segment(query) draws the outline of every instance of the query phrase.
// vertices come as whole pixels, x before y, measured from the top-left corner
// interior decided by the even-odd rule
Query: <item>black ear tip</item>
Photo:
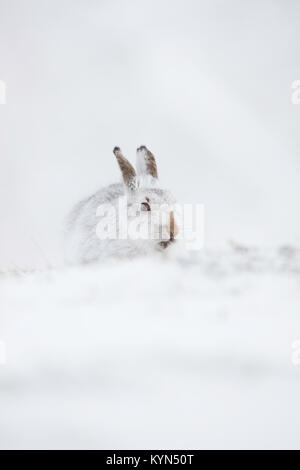
[[[146,150],[146,146],[142,145],[136,149],[138,150],[136,151],[139,151]]]
[[[114,153],[118,152],[119,150],[120,152],[120,147],[116,147],[118,146],[114,147],[113,152]]]

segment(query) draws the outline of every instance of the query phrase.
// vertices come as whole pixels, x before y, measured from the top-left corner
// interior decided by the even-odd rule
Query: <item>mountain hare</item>
[[[173,243],[178,232],[178,227],[175,220],[174,209],[175,200],[169,191],[159,187],[157,167],[154,155],[144,146],[137,148],[137,171],[123,155],[119,147],[115,147],[113,151],[119,165],[123,179],[123,183],[112,184],[102,189],[76,205],[69,216],[67,221],[65,243],[66,262],[88,262],[113,256],[118,257],[128,257],[166,249]]]

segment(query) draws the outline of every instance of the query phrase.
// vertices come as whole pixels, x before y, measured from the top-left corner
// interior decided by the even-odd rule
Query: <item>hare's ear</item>
[[[119,147],[115,147],[113,151],[114,155],[115,155],[121,171],[124,183],[129,189],[134,190],[136,187],[136,172],[134,168],[131,164],[123,155]]]
[[[144,146],[140,146],[137,150],[137,160],[136,164],[137,168],[139,174],[150,175],[157,180],[158,176],[157,167],[154,155]]]

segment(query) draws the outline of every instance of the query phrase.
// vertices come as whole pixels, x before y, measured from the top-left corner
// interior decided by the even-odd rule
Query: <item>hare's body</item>
[[[79,202],[72,210],[68,218],[66,226],[65,249],[65,257],[68,262],[87,262],[97,259],[100,255],[105,256],[109,255],[108,249],[109,245],[108,240],[102,240],[97,237],[96,231],[96,227],[99,220],[96,215],[99,206],[105,204],[113,204],[115,207],[120,197],[124,196],[124,185],[120,182],[101,189],[91,196]]]
[[[148,223],[151,207],[164,205],[164,213],[175,201],[169,192],[158,187],[157,173],[152,175],[151,168],[148,172],[144,164],[138,176],[131,165],[123,156],[117,147],[114,151],[122,172],[124,183],[113,184],[98,191],[94,194],[78,203],[71,212],[68,218],[66,226],[65,249],[65,257],[67,262],[88,262],[113,256],[122,257],[130,257],[140,254],[145,254],[154,250],[161,250],[174,240],[176,228],[173,212],[168,212],[173,222],[169,219],[168,237],[163,237],[161,231],[162,225],[160,221],[155,228],[156,232],[161,234],[157,237],[135,237],[127,227],[135,227],[141,223]],[[147,163],[147,156],[151,156],[155,162],[154,158],[145,147],[141,147],[138,151],[140,169],[143,165],[143,161]],[[127,213],[126,225],[126,233],[121,223],[123,219],[124,223],[123,207]],[[112,230],[112,234],[107,237],[107,226]],[[102,222],[105,215],[106,225]]]

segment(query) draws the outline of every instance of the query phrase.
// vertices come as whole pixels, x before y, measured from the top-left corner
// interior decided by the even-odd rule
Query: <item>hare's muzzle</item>
[[[160,246],[164,248],[167,248],[171,243],[175,242],[175,238],[177,235],[179,230],[175,220],[174,213],[172,210],[170,213],[169,219],[169,223],[168,228],[169,238],[168,240],[164,240],[159,243]]]
[[[170,241],[174,241],[176,236],[177,236],[179,230],[175,220],[174,213],[172,210],[170,213]]]

